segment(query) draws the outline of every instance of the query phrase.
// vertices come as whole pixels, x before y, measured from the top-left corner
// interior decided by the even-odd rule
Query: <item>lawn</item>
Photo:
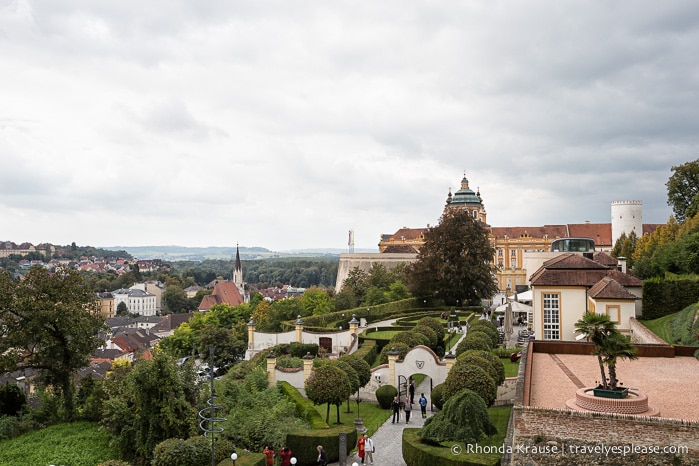
[[[519,361],[515,363],[511,362],[509,358],[500,358],[503,364],[505,369],[505,377],[517,377],[519,369]]]
[[[391,410],[387,409],[381,409],[377,404],[365,402],[361,402],[359,406],[359,415],[362,418],[370,436],[391,416]],[[342,425],[354,426],[354,421],[357,416],[357,401],[351,400],[349,406],[351,411],[347,414],[347,402],[345,401],[340,407],[340,421]],[[331,427],[337,424],[337,409],[334,405],[330,405],[330,415],[328,423]],[[316,405],[316,409],[320,414],[323,420],[325,419],[327,410],[327,404]]]
[[[670,321],[674,318],[677,313],[673,313],[653,320],[647,320],[639,321],[654,333],[666,342],[672,344],[673,340],[672,329],[670,325]]]
[[[369,339],[374,339],[389,340],[393,338],[397,334],[401,332],[401,330],[382,330],[368,333],[364,335],[364,338]]]
[[[99,463],[111,459],[119,459],[118,451],[109,445],[110,435],[99,428],[97,424],[86,422],[77,422],[56,425],[40,430],[31,432],[8,440],[0,441],[0,464],[7,466],[44,465],[69,466],[94,466]]]

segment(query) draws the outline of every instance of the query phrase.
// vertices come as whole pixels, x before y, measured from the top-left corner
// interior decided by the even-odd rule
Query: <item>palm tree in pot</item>
[[[605,364],[608,368],[609,378],[609,390],[617,390],[618,380],[616,374],[616,365],[618,359],[628,359],[633,360],[638,359],[638,349],[633,345],[628,337],[615,330],[603,339],[599,349]]]
[[[611,334],[617,331],[614,324],[607,315],[586,312],[580,320],[575,323],[576,332],[584,336],[587,341],[591,342],[595,345],[593,353],[597,357],[601,375],[601,386],[607,390],[608,386],[605,368],[605,362],[601,350],[603,341]]]

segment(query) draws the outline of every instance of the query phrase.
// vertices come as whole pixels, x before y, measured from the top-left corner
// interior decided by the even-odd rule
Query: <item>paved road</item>
[[[373,454],[375,466],[407,466],[402,457],[402,432],[404,428],[418,428],[423,426],[424,420],[421,416],[420,408],[417,402],[421,392],[425,394],[429,401],[429,378],[427,378],[416,389],[415,401],[409,423],[405,422],[404,412],[401,412],[401,421],[393,424],[391,417],[376,431],[372,437],[377,451]],[[361,465],[360,459],[354,454],[347,459],[347,466],[351,466],[355,462]],[[427,414],[429,418],[432,414],[428,406]],[[336,466],[340,463],[331,463],[331,466]]]

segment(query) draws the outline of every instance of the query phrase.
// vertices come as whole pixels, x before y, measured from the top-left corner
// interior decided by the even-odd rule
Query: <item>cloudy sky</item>
[[[169,245],[196,246],[260,246],[279,251],[314,247],[347,248],[348,229],[355,230],[355,248],[376,248],[381,234],[438,222],[449,188],[456,191],[465,171],[473,190],[480,188],[491,226],[520,226],[609,221],[611,200],[642,200],[644,223],[664,223],[670,215],[665,185],[674,166],[699,158],[699,3],[692,1],[448,1],[190,1],[0,0],[0,241],[106,246]]]

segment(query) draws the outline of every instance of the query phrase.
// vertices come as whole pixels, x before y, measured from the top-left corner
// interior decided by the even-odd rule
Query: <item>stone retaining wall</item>
[[[635,344],[662,344],[666,345],[669,344],[656,335],[636,319],[637,318],[632,317],[629,321],[631,337],[632,342]]]

